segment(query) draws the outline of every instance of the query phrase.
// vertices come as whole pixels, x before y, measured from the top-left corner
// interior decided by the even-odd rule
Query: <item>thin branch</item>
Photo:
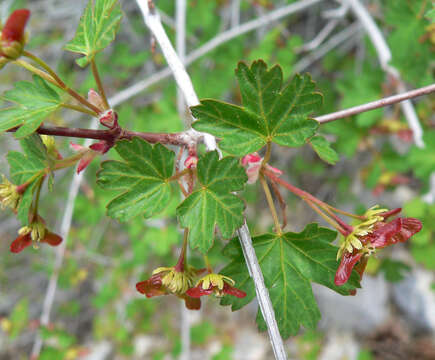
[[[65,137],[82,138],[98,140],[104,140],[109,142],[113,142],[118,140],[125,139],[130,140],[134,137],[139,137],[151,143],[158,143],[176,145],[184,145],[186,146],[198,140],[201,136],[196,136],[189,131],[174,133],[156,133],[138,132],[125,130],[121,130],[121,132],[116,132],[109,130],[95,129],[73,128],[45,125],[41,125],[35,132],[42,135],[47,135]],[[18,127],[8,130],[8,132],[14,132],[19,128]]]
[[[339,20],[334,18],[335,19],[330,20],[324,27],[315,37],[315,38],[310,41],[302,46],[297,50],[298,52],[311,51],[320,46],[323,42],[339,23]]]
[[[383,70],[397,81],[397,91],[400,92],[406,91],[406,87],[400,77],[398,70],[389,64],[392,58],[391,52],[383,35],[379,28],[365,7],[357,0],[345,0],[366,31],[378,55],[379,61]],[[411,128],[416,146],[422,148],[424,147],[423,136],[423,131],[411,101],[403,101],[400,105],[410,128]]]
[[[427,86],[389,97],[378,100],[343,110],[325,115],[314,118],[321,123],[325,123],[344,118],[367,111],[402,102],[403,101],[409,101],[409,99],[428,94],[435,92],[435,84]]]
[[[269,294],[264,282],[260,267],[253,247],[249,230],[245,222],[243,226],[238,231],[242,248],[244,253],[248,268],[253,278],[260,308],[267,325],[272,346],[276,359],[281,360],[287,359],[282,339],[280,335]],[[198,98],[195,92],[191,81],[183,65],[172,46],[162,26],[157,13],[149,10],[149,2],[145,0],[136,0],[143,13],[145,22],[155,36],[172,71],[178,86],[182,91],[188,105],[193,106],[199,103]],[[214,137],[210,135],[204,135],[204,142],[208,151],[211,151],[217,148],[216,141]],[[314,0],[310,2],[318,2]]]
[[[338,33],[333,36],[319,48],[315,52],[311,53],[304,57],[300,60],[294,65],[294,72],[300,72],[304,70],[316,61],[322,58],[327,53],[343,43],[345,41],[356,35],[361,28],[360,24],[353,24],[347,27],[342,31]]]

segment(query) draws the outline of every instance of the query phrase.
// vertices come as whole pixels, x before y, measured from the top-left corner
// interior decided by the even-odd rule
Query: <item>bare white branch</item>
[[[304,57],[300,60],[294,65],[294,72],[300,72],[304,70],[316,61],[322,58],[326,54],[347,40],[358,34],[361,27],[360,24],[356,23],[346,28],[333,36],[314,52]]]
[[[429,94],[435,92],[435,84],[427,86],[385,98],[343,110],[325,115],[320,116],[315,118],[318,122],[323,123],[329,122],[364,112],[394,104],[406,101],[413,98],[420,96]]]
[[[398,92],[406,91],[406,87],[401,79],[398,71],[388,63],[392,60],[391,52],[383,35],[379,28],[365,7],[357,0],[344,0],[350,7],[350,8],[362,24],[377,52],[380,64],[384,71],[395,79],[399,85],[397,87]],[[411,101],[406,100],[401,103],[402,110],[413,133],[414,141],[417,147],[424,148],[423,131]]]
[[[339,21],[338,19],[332,19],[327,23],[321,31],[317,34],[315,38],[310,41],[302,46],[298,49],[298,52],[311,51],[320,46],[327,37],[335,28],[338,25]]]

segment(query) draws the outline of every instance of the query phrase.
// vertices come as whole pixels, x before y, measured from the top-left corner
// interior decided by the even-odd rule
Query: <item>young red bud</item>
[[[116,112],[111,109],[109,109],[101,114],[99,117],[99,120],[102,125],[110,129],[114,129],[114,128],[118,127],[118,120],[117,122],[118,117]]]
[[[2,30],[1,38],[2,42],[11,42],[15,41],[21,43],[23,42],[24,38],[24,30],[28,20],[30,16],[30,11],[27,9],[18,9],[13,12],[9,17],[6,22]]]

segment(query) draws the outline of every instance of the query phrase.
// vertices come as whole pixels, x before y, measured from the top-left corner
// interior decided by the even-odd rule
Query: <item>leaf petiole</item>
[[[275,230],[279,236],[282,235],[282,231],[281,227],[276,210],[271,193],[263,174],[260,174],[259,178],[263,188],[268,204],[269,208],[271,211],[275,226]]]

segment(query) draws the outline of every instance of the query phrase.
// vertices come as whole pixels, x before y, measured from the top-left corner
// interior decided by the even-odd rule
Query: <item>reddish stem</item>
[[[263,173],[267,176],[273,181],[288,189],[290,191],[303,199],[307,199],[314,203],[318,205],[325,210],[330,208],[330,206],[322,201],[318,199],[309,193],[292,185],[289,183],[274,175],[274,173],[266,169],[263,169]],[[353,231],[353,227],[349,225],[342,220],[337,216],[331,212],[327,211],[330,216],[343,228],[350,233]]]
[[[36,133],[40,134],[56,136],[82,138],[86,138],[100,140],[104,140],[110,143],[122,139],[126,139],[130,140],[134,137],[139,137],[151,143],[157,143],[177,145],[185,145],[189,142],[184,133],[151,133],[122,130],[117,129],[117,131],[109,130],[95,130],[79,128],[69,128],[65,127],[41,125],[36,131]],[[14,132],[19,128],[17,127],[6,131],[10,132]]]

